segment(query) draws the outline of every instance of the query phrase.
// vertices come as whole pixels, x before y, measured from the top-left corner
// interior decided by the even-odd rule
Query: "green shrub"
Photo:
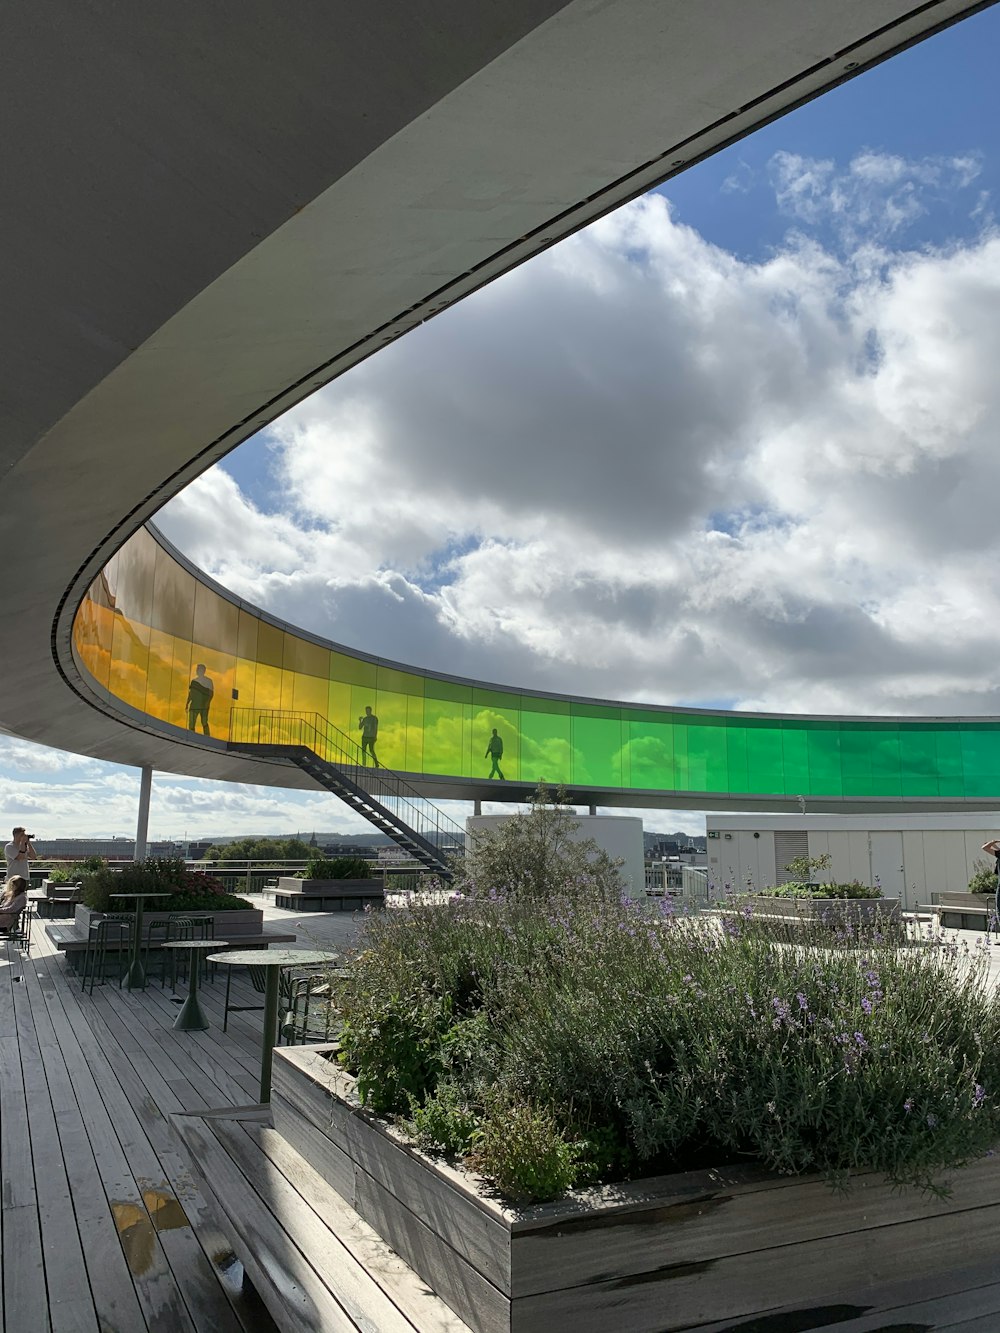
[[[309,860],[306,871],[299,876],[303,878],[337,880],[352,879],[368,879],[371,874],[370,863],[363,857],[349,857],[327,858],[316,857]]]
[[[579,1147],[566,1139],[556,1116],[544,1107],[533,1106],[517,1097],[496,1093],[489,1097],[481,1117],[469,1163],[471,1167],[493,1182],[501,1194],[517,1202],[553,1200],[576,1184]]]
[[[997,873],[995,864],[978,858],[974,865],[974,873],[968,884],[968,891],[972,893],[994,895],[997,891]]]
[[[206,873],[188,871],[182,859],[150,859],[114,870],[103,864],[83,877],[82,900],[87,907],[99,912],[127,910],[127,904],[112,900],[112,895],[134,893],[162,893],[170,896],[156,904],[157,911],[225,911],[253,907],[247,900],[227,894],[221,881]]]
[[[790,882],[764,890],[765,896],[783,897],[807,899],[877,899],[882,897],[881,889],[877,887],[869,887],[859,880],[839,883]]]

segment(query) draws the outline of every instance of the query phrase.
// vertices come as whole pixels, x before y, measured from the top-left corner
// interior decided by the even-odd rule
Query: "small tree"
[[[580,825],[566,805],[566,793],[560,788],[553,797],[542,784],[533,796],[531,811],[517,813],[505,819],[499,827],[475,833],[466,859],[464,876],[455,887],[474,896],[490,895],[539,897],[591,895],[617,901],[625,886],[619,870],[624,861],[612,858],[591,839],[578,839],[573,836]]]
[[[828,852],[816,857],[801,856],[795,858],[783,868],[790,873],[799,881],[809,881],[819,873],[829,871],[832,861],[832,855]]]

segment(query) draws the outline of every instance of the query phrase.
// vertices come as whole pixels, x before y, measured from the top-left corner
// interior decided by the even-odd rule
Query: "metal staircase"
[[[450,881],[455,873],[450,858],[464,848],[464,831],[398,774],[380,765],[365,764],[361,747],[321,714],[247,708],[232,708],[229,748],[238,753],[290,760],[351,807],[429,870]]]

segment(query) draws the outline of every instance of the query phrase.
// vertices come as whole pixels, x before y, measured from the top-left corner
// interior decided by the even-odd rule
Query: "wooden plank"
[[[15,1021],[19,1042],[27,1116],[31,1141],[31,1160],[37,1198],[41,1256],[44,1266],[49,1316],[53,1333],[97,1333],[97,1318],[90,1291],[86,1265],[59,1141],[48,1083],[47,1066],[55,1060],[61,1063],[61,1055],[42,1014],[32,1004],[33,968],[22,968],[21,983],[13,987]]]
[[[282,1136],[270,1127],[241,1119],[240,1127],[281,1171],[300,1195],[326,1223],[345,1247],[421,1333],[468,1333],[468,1327],[386,1243],[299,1153],[293,1150]]]
[[[667,1266],[662,1271],[515,1299],[512,1308],[512,1333],[552,1333],[553,1328],[572,1328],[578,1333],[605,1333],[609,1327],[621,1327],[627,1302],[628,1333],[676,1333],[714,1321],[744,1319],[772,1310],[778,1281],[783,1307],[806,1311],[835,1304],[857,1306],[863,1313],[883,1287],[912,1273],[939,1274],[947,1284],[949,1271],[995,1260],[995,1229],[1000,1220],[1000,1206],[978,1210],[972,1235],[968,1216],[930,1218],[881,1229],[875,1246],[869,1233],[845,1235],[711,1261]]]
[[[215,1136],[281,1225],[287,1237],[294,1243],[333,1292],[338,1302],[361,1329],[369,1323],[381,1333],[413,1333],[412,1326],[349,1250],[344,1247],[327,1217],[318,1215],[284,1174],[237,1122],[218,1120],[210,1125]]]
[[[41,1333],[48,1333],[50,1326],[40,1232],[40,1221],[32,1166],[28,1115],[13,992],[22,985],[20,968],[9,943],[5,946],[11,965],[0,971],[0,1088],[0,1178],[2,1182],[0,1213],[5,1259],[2,1278],[4,1319],[8,1330],[38,1328]]]
[[[90,1006],[85,1017],[76,1002],[79,989],[63,985],[58,969],[63,965],[54,959],[55,974],[52,979],[72,1015],[75,1007],[78,1034],[107,1097],[111,1097],[116,1089],[133,1109],[142,1129],[157,1152],[163,1170],[194,1229],[205,1262],[245,1333],[266,1333],[272,1324],[254,1289],[242,1282],[242,1266],[235,1258],[227,1239],[214,1224],[204,1199],[194,1186],[186,1153],[160,1108],[164,1103],[180,1106],[166,1081],[160,1080],[151,1087],[144,1083]],[[147,1081],[153,1077],[156,1070],[140,1047],[141,1058],[146,1061]],[[212,1305],[205,1312],[209,1329],[215,1330]],[[114,1071],[108,1059],[114,1060]]]
[[[195,1166],[200,1187],[215,1210],[217,1222],[234,1240],[253,1283],[284,1333],[358,1333],[359,1326],[347,1314],[299,1250],[289,1242],[282,1227],[219,1142],[214,1131],[221,1121],[206,1122],[195,1115],[178,1115],[172,1120]],[[368,1324],[363,1333],[382,1333],[375,1325]]]
[[[147,1210],[142,1185],[135,1179],[95,1080],[90,1063],[85,1059],[78,1040],[57,996],[53,996],[48,1013],[72,1080],[73,1089],[107,1201],[145,1318],[151,1329],[162,1328],[192,1333],[196,1332],[167,1260],[160,1237]]]
[[[112,1119],[124,1156],[140,1190],[143,1202],[180,1292],[195,1324],[203,1320],[219,1333],[238,1333],[239,1324],[208,1260],[195,1236],[184,1207],[166,1178],[165,1172],[140,1123],[132,1104],[104,1061],[92,1059],[89,1063],[101,1096]],[[84,1020],[81,1014],[67,1013],[67,1017],[79,1037],[79,1026]]]
[[[963,1208],[974,1210],[1000,1201],[1000,1159],[992,1157],[952,1175],[952,1196],[943,1202],[914,1190],[902,1195],[876,1177],[864,1176],[847,1196],[832,1192],[826,1183],[813,1177],[795,1183],[778,1197],[768,1190],[730,1194],[723,1189],[689,1200],[664,1200],[631,1213],[577,1219],[514,1235],[511,1252],[512,1294],[516,1297],[574,1286],[614,1274],[620,1279],[680,1264],[713,1262],[722,1257],[848,1233],[859,1234],[916,1219],[942,1217]]]
[[[434,1223],[430,1226],[421,1215],[406,1208],[397,1197],[360,1168],[356,1175],[356,1210],[424,1279],[430,1288],[460,1316],[482,1333],[507,1333],[511,1328],[512,1303],[507,1295],[478,1271],[464,1256],[442,1239],[438,1232],[440,1219],[434,1212],[433,1200],[428,1200],[427,1215]]]
[[[56,1141],[52,1146],[53,1153],[58,1149],[61,1153],[70,1194],[66,1207],[72,1207],[81,1236],[86,1238],[83,1254],[93,1303],[101,1330],[129,1333],[144,1329],[146,1325],[105,1194],[88,1135],[72,1086],[71,1070],[65,1059],[65,1048],[56,1041],[47,1004],[33,1005],[33,1020],[37,1031],[46,1037],[46,1076],[56,1129]]]
[[[930,1277],[914,1272],[868,1295],[864,1312],[851,1314],[848,1306],[841,1306],[842,1318],[837,1318],[837,1306],[827,1306],[822,1333],[886,1333],[890,1330],[925,1329],[952,1329],[956,1322],[992,1316],[994,1329],[1000,1328],[996,1313],[1000,1311],[1000,1283],[996,1282],[997,1266],[994,1262],[985,1267],[955,1269],[945,1277]],[[779,1328],[783,1321],[794,1328],[802,1328],[804,1307],[784,1306],[770,1310],[760,1321],[769,1320]],[[698,1333],[733,1333],[733,1322],[728,1319],[699,1326]]]

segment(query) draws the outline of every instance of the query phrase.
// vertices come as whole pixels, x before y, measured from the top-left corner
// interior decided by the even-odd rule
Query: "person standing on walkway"
[[[7,881],[16,876],[20,876],[30,883],[30,857],[37,857],[37,852],[32,843],[32,835],[27,834],[23,826],[17,826],[12,831],[12,841],[5,846],[6,876]]]
[[[496,776],[501,780],[505,780],[499,765],[504,749],[503,741],[498,734],[498,730],[494,727],[484,757],[492,759],[492,766],[488,778]]]
[[[997,880],[997,887],[994,908],[994,928],[1000,936],[1000,839],[992,839],[982,845],[982,850],[995,857]]]
[[[362,764],[365,764],[365,753],[370,753],[374,766],[380,766],[375,750],[375,745],[377,738],[379,721],[377,716],[373,712],[371,706],[366,706],[364,717],[359,717],[359,726],[361,733]]]
[[[196,730],[196,721],[200,718],[203,734],[210,737],[208,714],[214,694],[214,683],[208,675],[205,664],[197,664],[195,677],[190,682],[187,699],[188,729],[192,731]]]

